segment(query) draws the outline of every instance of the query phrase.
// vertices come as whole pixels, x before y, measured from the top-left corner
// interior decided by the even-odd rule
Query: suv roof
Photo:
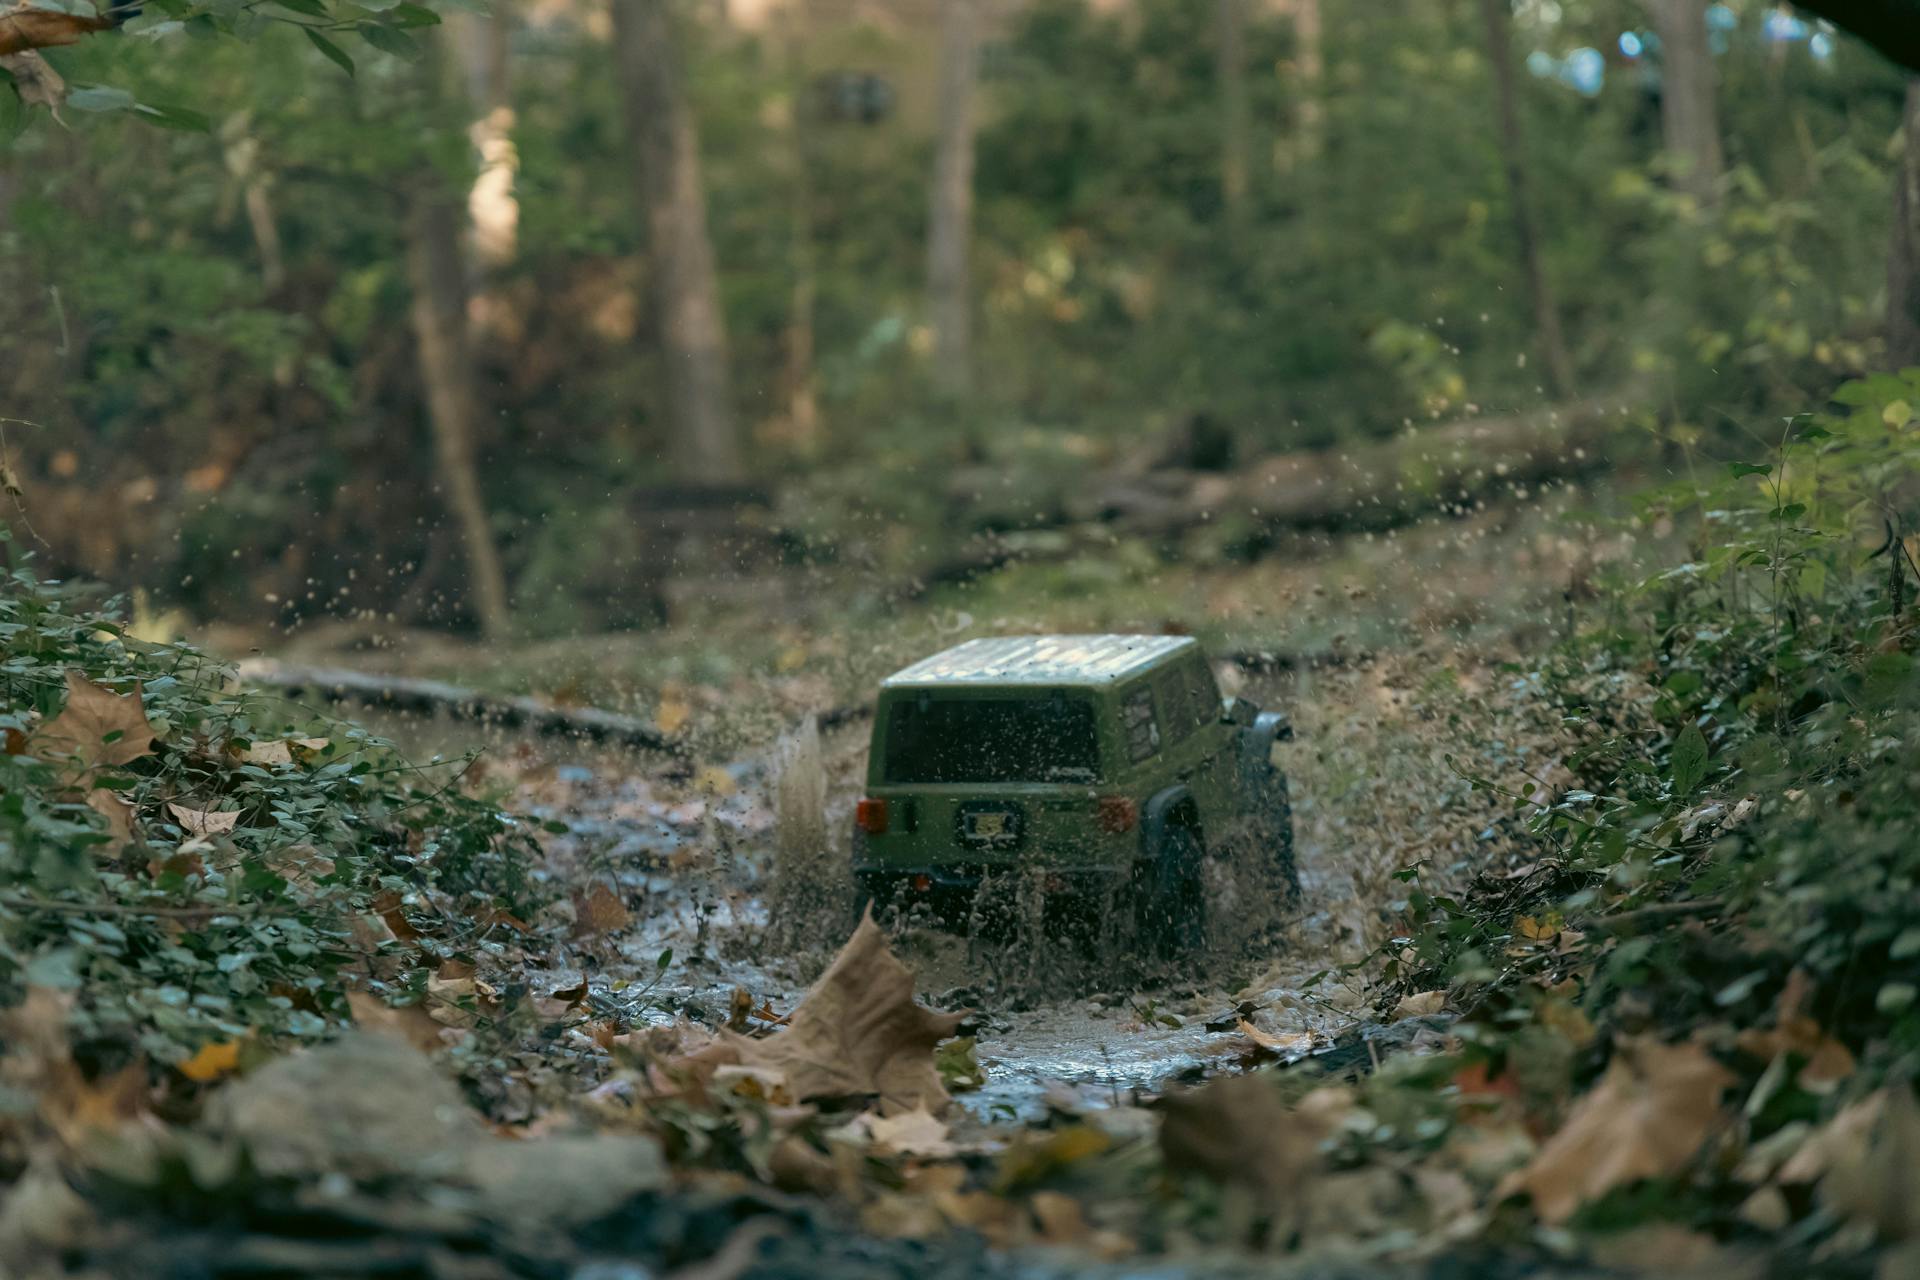
[[[1160,665],[1196,644],[1189,636],[1123,635],[1062,635],[986,638],[971,640],[910,665],[884,680],[883,689],[957,684],[1107,685]]]

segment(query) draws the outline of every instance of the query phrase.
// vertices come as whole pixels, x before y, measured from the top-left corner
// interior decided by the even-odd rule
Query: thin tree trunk
[[[1221,151],[1220,172],[1221,194],[1229,235],[1237,247],[1243,246],[1248,218],[1250,124],[1246,65],[1244,0],[1216,0],[1216,76],[1220,98]]]
[[[728,377],[728,354],[711,241],[708,234],[696,125],[684,97],[667,0],[613,0],[615,47],[630,138],[637,152],[636,176],[649,231],[649,267],[664,352],[666,414],[673,458],[686,480],[720,484],[739,477],[741,464]]]
[[[467,290],[463,257],[460,250],[461,218],[457,199],[430,176],[418,181],[410,195],[408,218],[408,267],[413,293],[411,316],[439,470],[439,484],[459,529],[470,578],[468,599],[483,633],[492,638],[506,632],[511,622],[504,574],[492,536],[477,469],[475,439],[481,421],[475,367],[467,325]]]
[[[974,102],[978,64],[977,0],[944,0],[940,52],[938,136],[930,201],[930,229],[928,245],[928,307],[934,333],[934,375],[937,386],[950,395],[965,398],[973,388],[972,309],[969,259],[971,232],[975,146]]]
[[[1295,60],[1300,80],[1297,116],[1297,149],[1302,160],[1311,160],[1319,153],[1324,131],[1324,42],[1321,0],[1294,0]]]
[[[1677,169],[1676,184],[1703,208],[1717,207],[1724,162],[1717,115],[1715,77],[1705,17],[1705,0],[1650,0],[1654,22],[1661,44],[1662,76],[1662,126],[1665,147]]]
[[[1480,0],[1493,74],[1503,167],[1511,205],[1515,251],[1521,262],[1534,315],[1537,341],[1547,367],[1547,382],[1553,394],[1565,399],[1574,393],[1572,368],[1561,327],[1558,306],[1543,266],[1533,216],[1510,40],[1511,13],[1508,0]]]
[[[473,114],[467,131],[478,157],[477,171],[467,199],[473,255],[478,269],[493,269],[511,263],[517,252],[519,209],[515,189],[519,160],[513,137],[516,116],[512,103],[508,56],[508,39],[513,18],[508,0],[497,0],[490,15],[467,14],[451,15],[450,33],[459,52],[467,99]]]
[[[265,176],[261,172],[258,141],[243,123],[238,132],[228,138],[224,151],[224,159],[230,173],[241,187],[243,208],[260,257],[263,285],[269,293],[276,292],[285,281],[284,249]]]
[[[1920,365],[1920,77],[1908,81],[1903,126],[1902,160],[1895,173],[1894,225],[1887,272],[1888,307],[1886,328],[1889,364],[1895,370]]]
[[[798,7],[785,9],[780,18],[782,73],[789,95],[788,143],[791,178],[789,187],[792,284],[785,338],[785,365],[782,381],[786,434],[793,445],[804,453],[818,444],[819,420],[815,381],[815,307],[817,295],[817,266],[813,246],[813,198],[808,161],[808,126]]]

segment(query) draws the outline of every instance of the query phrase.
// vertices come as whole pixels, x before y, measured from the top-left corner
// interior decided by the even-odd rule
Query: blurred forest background
[[[1666,461],[1747,437],[1737,425],[1807,408],[1849,377],[1915,360],[1911,221],[1895,214],[1909,89],[1900,69],[1807,13],[1748,0],[1368,0],[810,0],[499,1],[486,13],[371,0],[346,19],[296,2],[273,23],[241,3],[222,22],[260,27],[256,41],[195,40],[214,20],[150,5],[115,37],[46,52],[67,83],[62,127],[24,127],[30,107],[0,93],[0,341],[10,462],[48,569],[139,587],[141,616],[288,627],[321,621],[525,638],[657,627],[721,601],[818,594],[799,563],[871,584],[939,582],[1005,558],[1018,531],[1138,514],[1141,476],[1222,472],[1263,456],[1403,446],[1458,419],[1548,423],[1604,403],[1606,429],[1580,437],[1579,456]],[[1208,555],[1251,556],[1262,546],[1258,504],[1200,487]],[[1164,558],[1179,514],[1158,511],[1137,554]]]

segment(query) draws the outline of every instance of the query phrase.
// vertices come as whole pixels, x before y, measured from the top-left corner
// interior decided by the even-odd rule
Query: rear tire
[[[1170,959],[1199,950],[1206,940],[1206,899],[1202,868],[1205,850],[1199,832],[1187,824],[1168,828],[1155,863],[1145,868],[1136,881],[1135,917],[1147,949],[1159,959]]]

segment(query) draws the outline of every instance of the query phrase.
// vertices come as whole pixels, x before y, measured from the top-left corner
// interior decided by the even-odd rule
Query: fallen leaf
[[[1259,1048],[1283,1057],[1294,1058],[1312,1053],[1319,1043],[1319,1038],[1311,1031],[1268,1033],[1261,1030],[1243,1018],[1237,1024],[1237,1030]]]
[[[1820,1187],[1820,1199],[1835,1214],[1873,1232],[1881,1242],[1920,1240],[1920,1110],[1910,1086],[1902,1081],[1880,1090],[1880,1117],[1865,1141],[1838,1153]]]
[[[575,896],[576,932],[583,935],[595,935],[616,932],[626,928],[631,922],[631,915],[619,897],[603,883],[595,882],[587,892]]]
[[[1029,1198],[1029,1205],[1044,1241],[1049,1244],[1060,1245],[1079,1244],[1091,1233],[1078,1199],[1060,1192],[1043,1190],[1035,1193]]]
[[[73,1059],[68,1036],[68,1021],[73,1003],[71,995],[41,986],[28,986],[24,1000],[0,1013],[0,1088],[34,1100],[27,1113],[69,1148],[79,1147],[100,1134],[115,1130],[148,1113],[149,1094],[146,1064],[136,1060],[114,1074],[88,1079]],[[13,1118],[0,1114],[0,1135],[5,1135]]]
[[[1298,1212],[1298,1192],[1321,1166],[1320,1145],[1353,1102],[1344,1090],[1318,1089],[1296,1106],[1288,1106],[1272,1079],[1257,1074],[1220,1078],[1199,1089],[1170,1093],[1161,1101],[1165,1115],[1159,1143],[1170,1170],[1198,1174],[1223,1185],[1239,1186],[1252,1193],[1263,1212],[1277,1216]]]
[[[955,1150],[949,1139],[949,1127],[923,1107],[889,1117],[876,1115],[870,1122],[869,1133],[875,1147],[881,1151],[903,1155],[934,1158],[951,1156]]]
[[[105,788],[92,788],[87,794],[85,803],[106,819],[108,831],[112,839],[109,845],[102,847],[104,852],[115,852],[135,838],[132,824],[134,809],[118,792]]]
[[[1439,1013],[1444,1008],[1448,994],[1444,989],[1411,994],[1403,998],[1395,1008],[1393,1015],[1395,1021]]]
[[[30,50],[14,54],[0,55],[0,66],[13,76],[14,88],[23,103],[30,105],[40,105],[56,111],[65,101],[67,93],[64,80],[38,52]]]
[[[184,830],[192,836],[205,837],[229,833],[234,829],[240,816],[240,811],[197,810],[175,803],[170,803],[166,806]]]
[[[190,1080],[201,1083],[211,1082],[238,1070],[242,1041],[236,1040],[204,1044],[193,1056],[178,1064],[177,1070]]]
[[[112,18],[60,12],[23,3],[0,12],[0,55],[14,55],[41,48],[76,44],[87,34],[108,29],[114,24]]]
[[[240,755],[246,763],[266,766],[279,765],[290,766],[293,762],[290,744],[282,740],[271,741],[251,743]]]
[[[1826,1092],[1853,1074],[1856,1063],[1846,1046],[1822,1030],[1817,1021],[1805,1012],[1812,992],[1812,981],[1803,969],[1795,969],[1789,976],[1776,1004],[1775,1025],[1768,1029],[1751,1029],[1741,1032],[1734,1041],[1741,1050],[1768,1061],[1791,1053],[1804,1060],[1798,1072],[1799,1083],[1815,1092]]]
[[[446,1046],[441,1027],[424,1008],[418,1005],[397,1008],[390,1006],[372,993],[351,990],[346,996],[354,1023],[368,1032],[400,1041],[422,1052],[432,1052]]]
[[[60,715],[40,726],[28,743],[37,755],[72,758],[83,771],[126,764],[151,752],[154,735],[145,714],[141,686],[136,682],[133,693],[122,695],[92,681],[76,668],[66,671],[67,703]]]
[[[892,954],[869,910],[841,952],[791,1016],[788,1025],[759,1041],[730,1033],[683,1065],[711,1068],[729,1062],[774,1068],[785,1074],[796,1102],[825,1097],[878,1096],[885,1113],[923,1108],[935,1113],[950,1100],[935,1064],[934,1048],[954,1033],[965,1014],[934,1012],[913,1001],[913,975]]]
[[[1703,1049],[1693,1044],[1665,1045],[1649,1038],[1622,1041],[1600,1082],[1578,1101],[1563,1127],[1548,1140],[1525,1168],[1505,1177],[1496,1189],[1496,1200],[1524,1192],[1531,1194],[1537,1216],[1551,1224],[1562,1223],[1583,1205],[1635,1180],[1676,1174],[1690,1162],[1723,1118],[1719,1095],[1735,1078]]]

